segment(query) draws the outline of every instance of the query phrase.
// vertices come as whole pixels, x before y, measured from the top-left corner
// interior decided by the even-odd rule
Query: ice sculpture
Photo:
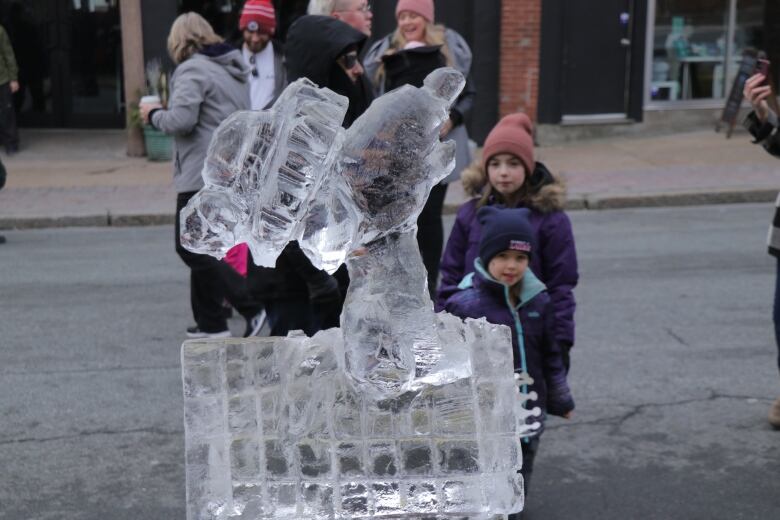
[[[269,266],[288,242],[296,239],[313,263],[333,272],[345,260],[352,279],[339,329],[324,331],[310,338],[292,333],[289,337],[187,341],[182,350],[185,408],[188,519],[255,519],[486,518],[520,510],[523,501],[519,437],[539,425],[532,422],[539,409],[527,410],[523,403],[534,396],[518,394],[511,368],[511,338],[508,328],[433,312],[424,269],[414,235],[416,219],[432,186],[447,175],[454,165],[454,143],[440,143],[437,132],[465,81],[454,69],[439,69],[430,75],[422,88],[402,87],[378,99],[346,132],[339,126],[346,109],[346,99],[301,79],[288,87],[269,112],[238,112],[217,128],[203,173],[206,186],[182,212],[182,241],[190,250],[221,256],[236,242],[246,241],[258,262]]]

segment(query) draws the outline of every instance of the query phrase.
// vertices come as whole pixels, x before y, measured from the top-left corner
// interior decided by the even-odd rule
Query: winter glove
[[[336,278],[321,270],[315,275],[311,276],[306,279],[306,284],[309,295],[309,299],[311,303],[320,304],[336,302],[340,300],[341,294],[338,282]]]
[[[323,270],[317,269],[311,262],[300,247],[296,240],[288,244],[283,251],[286,261],[292,266],[295,271],[305,282],[309,295],[309,302],[317,304],[329,303],[339,301],[341,297],[338,281],[332,276]]]
[[[560,387],[548,387],[547,406],[547,412],[551,415],[562,417],[566,416],[566,414],[574,410],[575,404],[568,385],[564,385]]]

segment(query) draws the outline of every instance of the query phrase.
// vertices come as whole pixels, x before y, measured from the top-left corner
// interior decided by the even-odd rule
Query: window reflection
[[[738,68],[742,53],[747,49],[757,50],[763,48],[763,23],[765,0],[657,0],[654,26],[650,86],[650,99],[656,101],[670,101],[724,98]],[[733,30],[733,41],[728,41]],[[735,11],[737,18],[731,19]]]
[[[728,28],[729,0],[657,0],[652,65],[651,100],[672,100],[722,97],[722,90]]]
[[[734,34],[733,47],[733,61],[737,63],[745,51],[766,50],[764,35],[764,14],[765,4],[764,0],[738,0],[737,16]],[[729,72],[729,76],[727,86],[731,85],[738,70],[738,66],[732,66]]]

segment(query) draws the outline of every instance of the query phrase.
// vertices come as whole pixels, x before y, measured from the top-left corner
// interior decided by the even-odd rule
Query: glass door
[[[47,127],[124,127],[124,116],[122,86],[121,40],[118,0],[17,0],[10,3],[4,25],[8,30],[19,67],[20,89],[14,99],[20,126]]]

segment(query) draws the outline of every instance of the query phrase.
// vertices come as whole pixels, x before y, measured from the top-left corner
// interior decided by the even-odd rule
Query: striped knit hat
[[[274,34],[276,25],[275,10],[270,0],[247,0],[242,11],[238,26],[242,30],[248,30],[252,32],[258,31],[272,35]]]

